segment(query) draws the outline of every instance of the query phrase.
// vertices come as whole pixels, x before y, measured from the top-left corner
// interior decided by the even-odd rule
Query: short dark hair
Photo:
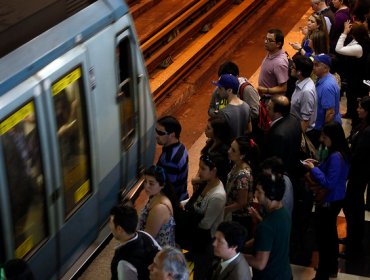
[[[267,33],[274,34],[276,43],[281,43],[280,48],[281,50],[284,44],[284,37],[283,32],[279,29],[271,29],[267,31],[269,32]]]
[[[127,234],[131,234],[135,233],[137,228],[138,222],[138,215],[136,210],[134,207],[127,205],[118,205],[120,206],[115,206],[111,209],[110,214],[113,218],[113,222],[115,226],[120,226]]]
[[[161,117],[157,122],[157,123],[165,128],[166,132],[171,133],[175,132],[175,136],[178,140],[180,138],[180,134],[182,129],[181,125],[177,119],[175,117],[171,116],[163,116],[165,117]]]
[[[228,247],[236,247],[236,252],[240,252],[242,249],[246,240],[248,233],[246,229],[242,226],[239,223],[230,221],[226,221],[219,224],[217,231],[221,232],[224,236],[224,237],[228,244]]]
[[[311,59],[309,57],[301,55],[294,55],[293,57],[293,61],[295,65],[296,70],[301,72],[302,76],[305,78],[310,77],[313,69],[313,63]]]
[[[273,104],[273,111],[276,113],[281,113],[283,117],[288,116],[290,112],[290,102],[288,98],[286,96],[282,95],[275,95],[271,97],[271,101]]]
[[[231,61],[227,61],[220,65],[218,72],[218,76],[220,76],[224,74],[231,74],[235,76],[239,76],[239,69],[237,65],[233,62]]]
[[[261,186],[264,192],[266,197],[271,200],[281,201],[283,197],[285,190],[285,185],[284,180],[282,176],[276,176],[273,174],[267,174],[261,173],[257,181],[257,185]]]
[[[266,159],[262,162],[261,167],[262,171],[264,169],[271,169],[272,173],[281,174],[281,175],[284,174],[284,165],[282,159],[276,156],[274,156]]]

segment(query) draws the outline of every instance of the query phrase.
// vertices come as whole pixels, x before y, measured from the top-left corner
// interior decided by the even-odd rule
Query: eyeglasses
[[[266,41],[264,42],[272,43],[277,41],[270,38],[265,37],[267,38],[263,39]]]
[[[169,132],[163,131],[156,129],[155,128],[156,133],[160,136],[162,136],[170,134]]]

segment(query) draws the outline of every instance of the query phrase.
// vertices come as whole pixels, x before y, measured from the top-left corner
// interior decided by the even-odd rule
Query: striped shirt
[[[161,154],[157,164],[165,169],[168,179],[172,184],[174,188],[176,196],[180,201],[188,198],[187,186],[188,170],[188,153],[186,147],[181,143],[180,142],[167,146],[163,146]]]

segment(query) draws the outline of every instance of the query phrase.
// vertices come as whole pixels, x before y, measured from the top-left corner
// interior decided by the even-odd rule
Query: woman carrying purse
[[[308,168],[313,179],[323,188],[327,191],[325,196],[322,200],[322,203],[317,203],[315,209],[315,216],[316,236],[319,254],[319,261],[318,268],[314,280],[329,280],[329,277],[336,277],[338,269],[338,255],[339,251],[337,227],[337,217],[343,205],[345,194],[346,184],[349,168],[349,149],[342,126],[336,122],[331,122],[323,126],[320,138],[324,145],[328,148],[329,154],[325,160],[316,167],[313,160],[308,158],[303,162],[304,166]]]

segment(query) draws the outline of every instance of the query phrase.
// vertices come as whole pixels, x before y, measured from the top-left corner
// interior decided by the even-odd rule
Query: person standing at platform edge
[[[324,145],[328,148],[329,154],[325,160],[319,164],[314,159],[306,159],[303,163],[305,167],[309,169],[311,177],[319,184],[321,192],[316,191],[316,197],[320,196],[325,191],[322,201],[317,201],[315,207],[315,213],[316,239],[319,255],[319,261],[318,266],[314,280],[329,280],[329,277],[337,277],[339,248],[337,226],[337,217],[344,203],[346,184],[349,168],[349,149],[342,126],[333,120],[332,122],[325,124],[322,130],[320,138]]]
[[[239,83],[238,78],[233,75],[229,74],[224,74],[220,76],[219,80],[212,83],[218,87],[219,91],[219,97],[228,99],[228,105],[221,109],[218,115],[226,120],[231,129],[232,138],[241,136],[246,134],[252,132],[251,113],[250,107],[247,103],[240,99],[237,95],[239,87]]]
[[[345,257],[351,259],[361,256],[363,245],[362,245],[365,235],[365,212],[364,193],[367,185],[368,191],[369,193],[370,183],[370,155],[370,95],[362,98],[358,105],[357,112],[360,120],[360,124],[352,130],[350,137],[351,151],[351,165],[348,178],[348,182],[346,192],[344,211],[346,217],[347,227],[347,232]],[[370,203],[368,198],[366,203]]]
[[[282,176],[276,176],[273,174],[263,174],[258,178],[255,195],[260,205],[265,211],[266,214],[261,222],[257,225],[253,247],[254,255],[244,255],[248,263],[253,269],[253,280],[292,280],[292,272],[289,260],[289,249],[291,225],[291,219],[287,211],[282,204],[282,200],[285,190],[285,183]]]
[[[322,127],[327,123],[334,121],[339,122],[337,123],[342,124],[340,113],[340,90],[337,82],[334,76],[330,73],[331,61],[331,57],[326,54],[319,54],[314,57],[313,73],[317,76],[318,79],[316,83],[317,101],[317,115],[314,128],[306,134],[315,146],[317,149],[319,146],[319,140]]]
[[[188,152],[185,146],[179,140],[182,127],[178,120],[171,116],[164,116],[157,121],[156,128],[156,140],[159,145],[163,146],[162,152],[156,165],[163,167],[169,180],[173,186],[176,195],[179,201],[189,198],[187,190],[188,166]]]
[[[115,253],[111,263],[112,280],[149,280],[149,273],[148,266],[153,263],[153,261],[157,253],[161,248],[158,244],[149,234],[142,231],[137,231],[138,221],[138,215],[134,207],[126,205],[112,207],[109,220],[109,227],[115,239],[122,243],[117,247],[115,249]]]
[[[258,82],[258,86],[257,90],[261,96],[264,95],[285,94],[287,87],[287,82],[289,78],[288,72],[289,70],[289,64],[287,55],[283,49],[284,41],[284,36],[281,30],[277,29],[270,29],[268,32],[264,41],[264,46],[268,53],[262,62],[261,69]]]
[[[213,243],[214,255],[221,258],[214,270],[212,276],[212,280],[252,280],[248,263],[240,252],[247,238],[247,232],[243,226],[235,222],[222,222],[217,229]]]

